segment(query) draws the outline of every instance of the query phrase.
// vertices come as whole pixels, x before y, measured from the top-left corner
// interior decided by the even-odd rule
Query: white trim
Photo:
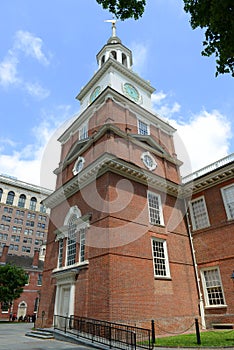
[[[202,284],[204,293],[205,304],[205,308],[217,308],[226,307],[226,303],[224,293],[221,277],[219,266],[212,266],[210,267],[202,268],[200,271]],[[213,270],[217,270],[219,278],[220,286],[222,292],[222,296],[224,301],[224,304],[211,305],[209,301],[209,299],[207,291],[206,281],[204,276],[204,272],[206,271],[210,271]]]
[[[166,240],[160,238],[154,237],[151,238],[152,255],[153,261],[153,265],[154,277],[156,278],[163,279],[167,279],[171,278],[169,264],[168,252],[167,248],[167,244]],[[164,261],[165,263],[165,271],[166,275],[159,275],[155,274],[155,268],[154,255],[154,251],[153,242],[155,241],[163,243],[163,249],[165,257]]]
[[[155,225],[164,226],[163,210],[162,209],[161,196],[159,194],[148,190],[147,193],[148,212],[149,216],[149,220],[150,224]],[[150,209],[149,200],[149,194],[153,195],[153,196],[157,197],[157,199],[159,207],[158,212],[159,210],[159,217],[160,223],[156,223],[151,221]],[[156,210],[158,209],[156,208],[155,208],[151,207]]]
[[[154,158],[150,153],[150,152],[147,151],[147,152],[142,153],[141,158],[141,159],[146,167],[151,171],[155,170],[157,166],[157,163]],[[150,159],[152,163],[152,165],[149,165],[149,164],[146,159],[146,158],[150,158]]]

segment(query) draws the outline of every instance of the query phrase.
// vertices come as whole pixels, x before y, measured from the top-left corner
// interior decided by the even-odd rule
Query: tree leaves
[[[133,18],[136,20],[140,18],[143,15],[146,3],[146,0],[97,0],[97,3],[102,5],[104,9],[107,9],[118,18],[122,20],[128,19],[129,18]]]
[[[22,268],[14,266],[15,265],[5,264],[7,265],[0,266],[0,302],[5,303],[12,303],[12,301],[20,297],[21,293],[23,292],[23,288],[27,282],[28,278],[25,272]]]

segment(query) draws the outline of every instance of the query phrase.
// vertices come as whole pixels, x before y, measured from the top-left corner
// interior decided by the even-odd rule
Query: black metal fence
[[[108,346],[126,350],[134,350],[138,348],[149,349],[149,350],[153,349],[153,344],[151,336],[151,330],[137,327],[104,321],[97,320],[83,317],[73,316],[68,317],[56,315],[54,317],[54,328],[77,336],[78,337],[84,338],[94,342],[100,343]]]

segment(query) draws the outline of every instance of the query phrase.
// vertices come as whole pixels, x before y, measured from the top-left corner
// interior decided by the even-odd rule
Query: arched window
[[[13,205],[14,197],[15,197],[15,193],[13,191],[9,191],[7,197],[6,204]]]
[[[19,197],[18,203],[18,207],[24,208],[26,199],[26,196],[23,194],[22,193]]]
[[[101,59],[101,67],[105,62],[105,55],[103,55]]]
[[[46,213],[46,207],[41,201],[40,206],[40,212],[45,213]]]
[[[32,197],[30,201],[30,204],[29,209],[31,210],[35,210],[36,208],[37,199],[34,197]]]
[[[77,218],[74,214],[69,221],[68,226],[68,231],[67,250],[67,266],[73,265],[75,263],[76,259],[76,234],[77,226],[76,224]]]
[[[116,51],[111,51],[110,56],[110,57],[115,59],[116,60],[117,59],[117,55]]]
[[[3,190],[0,188],[0,201],[2,198]]]
[[[122,55],[122,64],[127,67],[127,57],[123,52]]]

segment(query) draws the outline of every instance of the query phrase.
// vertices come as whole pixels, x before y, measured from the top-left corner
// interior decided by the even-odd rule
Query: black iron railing
[[[91,341],[103,344],[108,346],[126,350],[134,350],[140,348],[151,350],[153,346],[151,335],[151,330],[132,326],[104,321],[82,317],[74,316],[67,317],[63,316],[55,315],[54,318],[54,328],[64,332],[72,334],[78,337],[87,339]]]

